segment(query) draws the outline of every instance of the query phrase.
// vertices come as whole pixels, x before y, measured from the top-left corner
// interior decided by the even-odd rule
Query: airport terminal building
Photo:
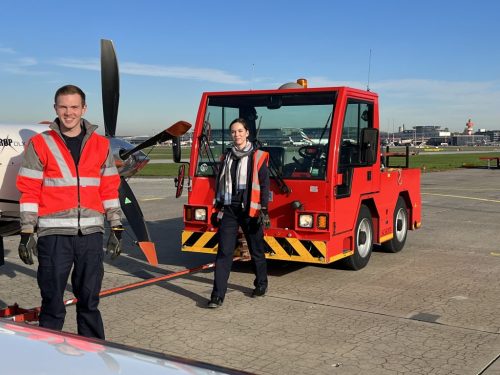
[[[396,145],[401,144],[410,144],[414,145],[425,144],[432,146],[441,146],[445,145],[454,146],[475,146],[500,144],[500,130],[495,130],[487,131],[482,129],[472,134],[452,134],[447,128],[443,129],[439,126],[429,125],[424,126],[416,126],[411,129],[405,129],[402,126],[397,133],[388,134],[382,134],[382,139],[385,139],[385,143],[392,143]]]

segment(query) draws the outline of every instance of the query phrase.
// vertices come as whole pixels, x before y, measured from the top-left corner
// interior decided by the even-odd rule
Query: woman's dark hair
[[[230,123],[229,129],[231,129],[232,125],[236,123],[241,123],[248,132],[249,129],[246,120],[242,118],[238,118],[234,120]]]

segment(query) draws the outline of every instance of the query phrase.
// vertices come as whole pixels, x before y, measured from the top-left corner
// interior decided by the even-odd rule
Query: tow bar
[[[105,290],[100,292],[99,296],[103,297],[115,294],[156,283],[188,274],[197,272],[215,267],[215,262],[210,263],[193,268],[183,270],[158,277],[153,278]],[[38,317],[40,312],[41,307],[36,307],[28,309],[21,308],[16,302],[15,304],[3,309],[0,309],[0,318],[6,318],[18,322],[27,322],[38,321]],[[78,300],[76,297],[65,301],[63,305],[68,306],[76,304]],[[233,258],[233,261],[237,261],[242,258],[238,256]]]

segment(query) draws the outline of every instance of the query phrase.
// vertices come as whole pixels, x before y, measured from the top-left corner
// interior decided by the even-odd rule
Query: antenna
[[[253,86],[254,78],[255,64],[253,63],[252,62],[251,75],[250,90],[253,90],[252,84]]]
[[[371,63],[371,61],[372,49],[370,49],[369,57],[368,72],[367,87],[367,91],[370,91],[370,86],[369,88],[370,80]]]

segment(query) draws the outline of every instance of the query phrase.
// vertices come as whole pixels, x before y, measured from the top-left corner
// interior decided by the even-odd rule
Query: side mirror
[[[178,198],[182,195],[184,184],[185,174],[185,170],[186,164],[181,164],[179,167],[178,172],[178,176],[174,179],[176,190],[176,198]]]
[[[173,159],[175,163],[180,163],[181,159],[181,152],[180,137],[175,137],[172,139]]]
[[[370,128],[363,128],[361,134],[361,162],[366,164],[371,165],[375,163],[377,159],[378,137],[378,129]]]

